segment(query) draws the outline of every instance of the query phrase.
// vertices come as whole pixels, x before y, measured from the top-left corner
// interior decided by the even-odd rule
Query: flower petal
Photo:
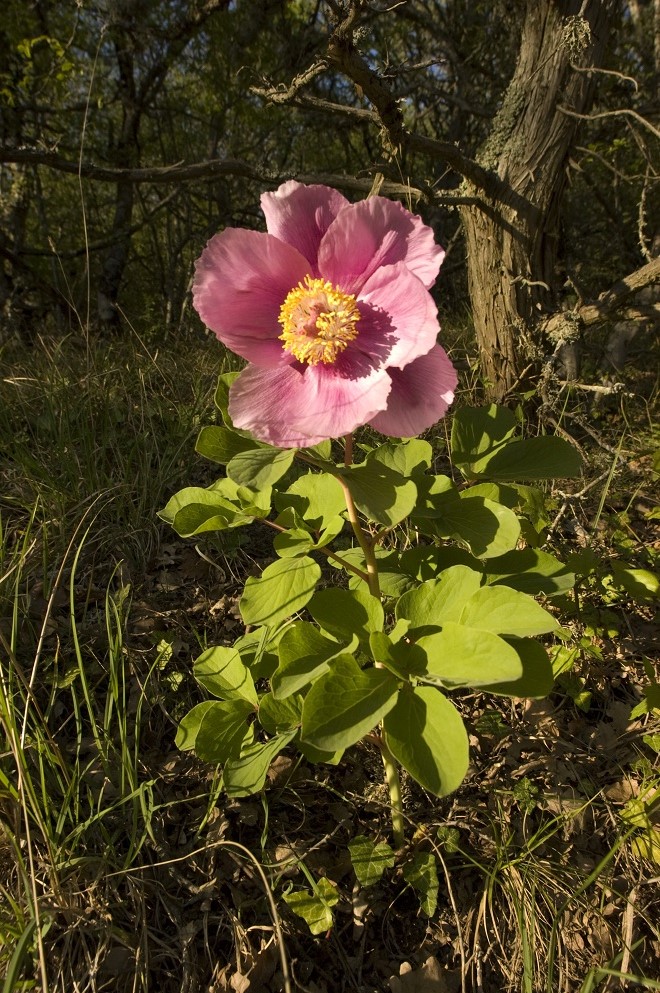
[[[428,354],[417,359],[402,370],[394,369],[389,370],[392,382],[392,388],[386,409],[370,420],[370,425],[381,433],[395,437],[414,437],[434,424],[443,417],[454,398],[454,391],[457,384],[457,373],[444,350],[437,344]]]
[[[336,190],[322,185],[303,185],[292,180],[281,185],[275,192],[265,193],[261,195],[261,206],[266,218],[268,232],[272,235],[294,247],[309,261],[314,275],[318,275],[317,267],[317,257],[320,243],[326,231],[337,215],[344,207],[349,206],[349,201]]]
[[[318,257],[319,272],[349,294],[358,292],[371,275],[381,266],[402,262],[429,288],[435,280],[445,253],[443,249],[435,243],[433,231],[416,215],[411,214],[400,203],[379,197],[371,197],[343,209],[322,239]]]
[[[309,273],[309,264],[297,250],[268,234],[230,228],[213,237],[208,243],[197,263],[193,289],[194,305],[203,321],[227,347],[243,357],[260,365],[274,365],[291,362],[291,356],[285,352],[279,337],[282,329],[278,321],[281,306],[290,290]]]
[[[387,345],[387,353],[383,363],[388,367],[402,368],[415,359],[428,353],[435,344],[439,329],[436,306],[430,294],[419,279],[409,271],[403,262],[379,269],[363,286],[358,301],[360,320],[357,325],[358,335],[350,347],[373,354],[375,358],[383,355]]]
[[[229,414],[235,426],[249,431],[258,439],[278,447],[305,447],[349,433],[385,408],[391,384],[387,371],[374,369],[360,379],[350,379],[340,375],[332,365],[290,366],[278,369],[269,369],[248,365],[231,385],[229,400]]]

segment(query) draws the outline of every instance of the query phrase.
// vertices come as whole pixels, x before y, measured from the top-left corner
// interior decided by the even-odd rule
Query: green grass
[[[0,387],[0,448],[5,454],[0,492],[0,919],[0,993],[96,991],[187,993],[226,986],[236,968],[279,968],[264,884],[272,887],[301,983],[322,962],[330,989],[346,973],[359,990],[355,961],[361,956],[365,989],[389,986],[373,961],[421,963],[431,953],[451,965],[465,990],[588,993],[621,987],[657,989],[658,899],[651,884],[658,870],[640,840],[656,829],[653,809],[626,819],[626,802],[606,798],[604,789],[631,780],[651,790],[658,785],[658,757],[644,740],[658,731],[657,715],[645,714],[633,732],[624,729],[613,761],[602,759],[590,736],[607,732],[608,707],[639,699],[647,677],[641,660],[608,631],[612,612],[621,627],[653,618],[653,602],[639,604],[600,577],[581,586],[569,649],[586,637],[593,650],[575,649],[575,673],[591,692],[591,709],[582,714],[568,694],[555,697],[548,732],[526,723],[522,705],[503,702],[497,722],[475,722],[475,773],[457,795],[437,804],[412,787],[406,800],[409,816],[421,829],[413,844],[434,851],[443,869],[438,914],[429,923],[396,869],[369,900],[365,946],[351,946],[351,878],[342,867],[350,837],[387,830],[387,807],[377,789],[369,792],[369,755],[359,751],[347,771],[317,771],[259,797],[224,805],[215,773],[173,747],[176,724],[196,694],[189,667],[200,646],[237,636],[232,601],[252,563],[249,551],[211,543],[199,547],[212,566],[160,523],[155,512],[183,485],[208,482],[210,472],[193,453],[196,431],[214,418],[212,400],[220,353],[215,342],[192,338],[163,352],[129,333],[117,341],[74,340],[5,346]],[[598,552],[653,569],[652,549],[626,537],[634,508],[624,469],[610,473],[613,455],[597,453],[595,476],[607,470],[583,516],[600,523]],[[297,863],[338,883],[342,896],[332,937],[312,939],[279,900]],[[621,417],[625,448],[650,461],[648,411],[629,406]],[[498,735],[512,729],[540,758],[535,771],[518,774],[523,759],[507,762]],[[635,500],[650,500],[652,471],[635,475]],[[448,824],[457,824],[458,841],[452,847],[433,840]],[[266,878],[244,857],[246,847],[264,861]],[[285,871],[277,851],[282,844],[296,855]],[[583,932],[600,936],[579,946],[575,935]],[[478,696],[465,703],[480,711]]]

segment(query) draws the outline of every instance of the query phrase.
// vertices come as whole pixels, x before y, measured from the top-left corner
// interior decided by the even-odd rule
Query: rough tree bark
[[[518,63],[489,136],[478,156],[479,165],[496,173],[513,195],[508,202],[492,201],[490,210],[460,207],[467,242],[469,288],[483,375],[492,398],[499,399],[524,379],[526,370],[537,364],[543,351],[536,329],[543,317],[557,309],[558,208],[565,188],[567,159],[579,123],[563,109],[583,114],[589,110],[593,94],[593,75],[583,70],[601,65],[617,5],[615,0],[529,0],[522,30]]]

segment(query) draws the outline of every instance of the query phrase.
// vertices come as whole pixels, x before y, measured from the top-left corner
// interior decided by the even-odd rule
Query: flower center
[[[358,334],[356,326],[360,316],[355,297],[341,292],[331,282],[306,276],[303,282],[290,291],[282,305],[278,319],[283,328],[280,338],[284,343],[284,348],[291,353],[300,361],[311,365],[334,362],[337,357]]]

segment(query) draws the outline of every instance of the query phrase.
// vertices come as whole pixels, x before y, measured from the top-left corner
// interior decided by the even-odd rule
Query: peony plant
[[[340,763],[346,750],[365,738],[380,749],[389,791],[395,844],[403,844],[405,821],[400,789],[400,766],[431,794],[442,796],[459,787],[468,768],[468,737],[463,718],[449,694],[467,687],[516,697],[546,695],[552,684],[552,670],[540,637],[558,630],[556,617],[534,597],[564,593],[575,580],[567,568],[542,548],[544,496],[527,482],[579,473],[580,461],[571,445],[555,437],[520,438],[516,414],[503,407],[460,408],[452,419],[450,461],[458,477],[435,473],[433,445],[417,437],[444,416],[453,399],[458,375],[438,340],[437,310],[430,292],[444,255],[428,226],[398,203],[377,196],[352,204],[334,189],[289,182],[262,197],[267,233],[228,228],[210,240],[197,264],[192,298],[200,317],[226,347],[248,361],[243,371],[220,376],[215,398],[223,423],[202,428],[196,451],[226,468],[209,488],[188,487],[171,498],[161,515],[183,537],[253,525],[272,529],[275,560],[246,582],[239,606],[246,630],[232,646],[211,647],[194,662],[194,676],[210,696],[183,717],[176,744],[223,768],[223,789],[235,797],[263,790],[270,763],[281,750],[295,748],[310,762]]]

